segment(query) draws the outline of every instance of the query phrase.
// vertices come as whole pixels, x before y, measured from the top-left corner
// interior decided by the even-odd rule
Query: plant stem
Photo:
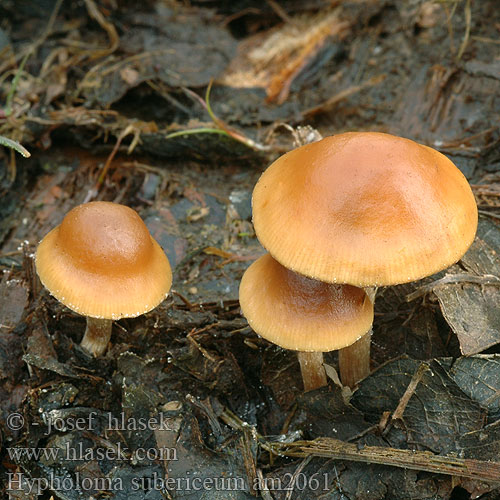
[[[87,317],[87,325],[85,333],[81,343],[81,347],[88,351],[95,357],[101,356],[105,351],[110,339],[112,330],[112,320],[108,319],[102,319]]]
[[[300,364],[304,387],[304,392],[316,389],[323,386],[327,385],[326,373],[323,364],[323,352],[304,352],[300,351],[298,354],[298,359]]]
[[[15,141],[3,136],[0,136],[0,145],[5,146],[11,148],[15,150],[19,153],[26,158],[30,157],[31,155],[22,145]]]
[[[451,475],[460,478],[465,477],[480,481],[490,481],[497,485],[500,474],[500,465],[499,461],[466,459],[448,455],[436,455],[428,451],[421,451],[413,449],[401,449],[379,446],[365,446],[359,447],[357,443],[347,443],[333,438],[321,437],[311,441],[296,441],[292,443],[272,442],[261,442],[262,447],[280,457],[286,456],[291,457],[323,457],[341,461],[350,461],[363,462],[369,464],[383,464],[412,470]]]

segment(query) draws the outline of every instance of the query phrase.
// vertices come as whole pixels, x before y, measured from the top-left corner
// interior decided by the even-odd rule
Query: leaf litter
[[[77,4],[50,0],[31,9],[10,0],[0,5],[0,135],[25,146],[33,156],[28,160],[0,150],[0,387],[2,419],[2,480],[19,478],[27,489],[31,478],[98,478],[123,488],[45,491],[56,498],[174,498],[355,499],[456,498],[463,490],[471,497],[499,495],[500,462],[499,287],[499,129],[496,116],[500,84],[494,61],[499,26],[481,21],[494,18],[495,2],[398,2],[301,2],[192,2],[191,8],[180,2],[113,3],[90,0]],[[324,135],[347,130],[380,130],[413,138],[445,152],[468,177],[478,202],[480,221],[476,241],[461,261],[450,269],[420,282],[379,290],[373,338],[372,372],[352,394],[331,381],[329,387],[303,395],[296,357],[255,336],[239,313],[238,282],[249,263],[263,253],[251,227],[251,191],[262,170],[278,155],[294,146],[293,126],[308,124]],[[146,316],[118,321],[106,356],[92,360],[78,347],[85,321],[53,300],[35,279],[31,256],[38,241],[90,193],[91,198],[120,202],[136,208],[174,266],[174,290],[168,300]],[[25,447],[86,450],[88,460],[12,457],[7,450]],[[109,429],[109,418],[133,419],[167,416],[169,429]],[[95,425],[82,429],[49,429],[49,419],[83,418]],[[188,488],[187,480],[234,479],[225,490]],[[7,429],[6,416],[17,410],[26,418],[23,429]],[[171,456],[139,457],[140,450],[170,450]],[[173,480],[164,492],[152,487],[154,478]],[[334,370],[337,354],[327,353],[325,361]],[[97,451],[110,450],[111,456],[98,460]]]

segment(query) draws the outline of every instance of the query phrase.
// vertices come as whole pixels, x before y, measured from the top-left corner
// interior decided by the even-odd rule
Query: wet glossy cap
[[[373,305],[364,290],[353,286],[329,284],[307,278],[285,268],[270,256],[266,254],[253,263],[245,272],[241,281],[239,292],[239,298],[242,311],[254,331],[266,339],[284,348],[302,351],[318,351],[325,352],[339,349],[349,346],[369,331],[374,318]]]
[[[133,209],[123,205],[98,201],[77,206],[66,215],[60,225],[48,233],[39,244],[36,254],[36,269],[42,283],[59,301],[77,313],[91,317],[113,319],[138,316],[156,307],[167,295],[172,283],[172,273],[167,257],[159,245],[151,236],[143,221]]]
[[[477,226],[477,207],[469,184],[458,168],[443,154],[407,139],[381,133],[354,133],[336,135],[296,149],[277,159],[262,175],[253,192],[253,220],[257,236],[265,248],[281,263],[294,271],[323,281],[345,283],[361,286],[391,285],[416,280],[444,269],[459,260],[474,240]]]

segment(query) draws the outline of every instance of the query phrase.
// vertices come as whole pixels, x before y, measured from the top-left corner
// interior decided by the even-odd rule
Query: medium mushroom
[[[431,148],[400,137],[374,132],[351,132],[337,135],[300,147],[280,157],[262,174],[253,192],[253,221],[257,237],[270,254],[284,266],[305,276],[331,283],[346,283],[360,287],[371,287],[374,296],[376,287],[410,282],[443,270],[459,260],[474,240],[478,219],[476,203],[468,182],[460,171],[446,156]],[[369,342],[365,340],[340,353],[342,381],[351,387],[361,378],[369,373],[369,365],[361,368],[353,380],[346,377],[343,367],[356,364],[355,356],[369,348]]]
[[[49,232],[38,245],[35,258],[36,269],[42,283],[55,298],[72,310],[87,317],[87,326],[81,346],[95,356],[103,355],[111,335],[112,321],[126,317],[135,317],[154,309],[167,295],[172,283],[172,273],[167,257],[159,245],[151,236],[143,221],[133,209],[116,203],[98,201],[79,205],[66,214],[61,224]]]
[[[323,365],[323,352],[344,348],[353,343],[369,331],[373,320],[373,305],[363,289],[348,285],[335,285],[307,278],[287,269],[267,254],[258,259],[247,269],[242,278],[239,293],[239,298],[242,311],[254,331],[266,339],[284,348],[298,351],[298,357],[301,368],[305,392],[326,385],[326,377]]]

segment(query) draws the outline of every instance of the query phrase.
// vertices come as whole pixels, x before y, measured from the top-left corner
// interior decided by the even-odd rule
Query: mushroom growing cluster
[[[254,227],[258,239],[275,260],[288,269],[308,278],[334,284],[346,284],[363,288],[374,299],[376,288],[418,280],[448,267],[460,259],[474,240],[478,221],[477,207],[470,186],[462,173],[446,156],[431,148],[401,137],[375,132],[353,132],[335,135],[298,148],[280,157],[263,173],[255,187],[252,198]],[[370,372],[369,360],[370,338],[368,334],[339,352],[340,373],[343,383],[352,387]],[[268,300],[273,300],[265,287],[253,292],[265,294]],[[244,276],[242,311],[247,314],[245,294]],[[261,278],[263,283],[274,278],[270,276]],[[255,318],[248,318],[251,325],[257,325]],[[256,332],[266,336],[261,327]]]
[[[80,345],[95,356],[103,354],[110,339],[113,320],[141,315],[155,308],[168,294],[172,281],[172,274],[169,262],[163,250],[151,236],[143,221],[133,209],[116,203],[98,201],[79,205],[66,214],[61,224],[47,234],[37,248],[35,260],[37,272],[42,283],[55,298],[72,310],[87,317],[87,329]]]
[[[326,384],[326,375],[323,366],[323,352],[340,349],[353,343],[370,330],[373,319],[373,304],[363,289],[354,287],[331,284],[307,278],[286,268],[268,254],[266,254],[253,263],[244,274],[240,287],[240,302],[242,310],[251,327],[265,338],[281,347],[298,351],[298,355],[305,391],[311,390]]]

